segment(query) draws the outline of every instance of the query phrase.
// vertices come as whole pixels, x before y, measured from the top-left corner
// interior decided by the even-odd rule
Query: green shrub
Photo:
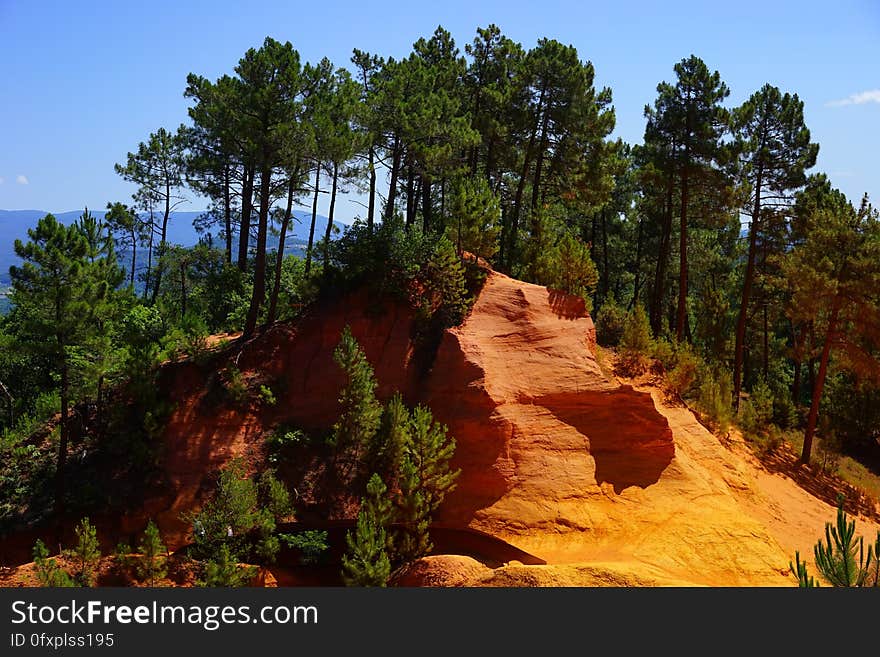
[[[622,337],[627,314],[624,308],[618,304],[613,294],[604,300],[596,315],[596,330],[597,342],[604,346],[618,346]]]
[[[647,316],[642,306],[638,304],[627,315],[620,342],[620,349],[619,362],[622,373],[632,376],[636,376],[643,373],[649,366],[654,344]]]
[[[248,401],[249,395],[249,389],[242,373],[236,365],[229,363],[222,373],[222,381],[225,392],[229,400],[236,405],[242,406]]]
[[[249,566],[240,566],[233,554],[228,546],[222,545],[214,558],[207,561],[203,564],[202,577],[197,580],[197,585],[201,587],[246,587],[255,575],[256,568]]]
[[[247,477],[245,463],[241,458],[235,458],[220,473],[215,493],[197,514],[185,514],[184,519],[192,524],[193,540],[192,554],[197,559],[217,562],[220,558],[221,550],[226,549],[234,559],[243,560],[255,557],[264,563],[272,563],[280,546],[274,535],[277,520],[288,516],[291,512],[290,497],[284,485],[270,472],[265,472],[256,480]]]
[[[60,568],[55,559],[48,558],[49,553],[45,545],[41,540],[37,540],[33,550],[34,561],[37,578],[41,586],[46,587],[74,587],[76,584],[66,571]]]
[[[261,400],[265,405],[270,406],[274,406],[277,402],[276,397],[272,389],[265,385],[260,385],[259,392],[259,396]]]
[[[314,530],[307,530],[291,534],[279,534],[279,538],[289,547],[298,551],[300,555],[299,560],[302,565],[314,565],[318,563],[330,547],[327,540],[328,534],[326,531]]]
[[[296,428],[284,428],[280,427],[269,434],[265,441],[267,452],[267,459],[272,465],[276,464],[282,460],[285,451],[300,446],[309,444],[311,440],[310,436],[300,429]]]
[[[676,361],[676,349],[671,341],[662,336],[655,339],[652,348],[651,354],[663,367],[664,371],[669,372],[675,367]]]
[[[675,363],[672,369],[666,373],[666,381],[669,388],[681,397],[688,395],[697,381],[698,375],[701,365],[701,360],[686,343],[679,345],[675,353]]]
[[[699,381],[697,405],[701,414],[715,432],[721,434],[726,434],[729,430],[732,419],[732,376],[726,369],[704,366],[699,376]]]

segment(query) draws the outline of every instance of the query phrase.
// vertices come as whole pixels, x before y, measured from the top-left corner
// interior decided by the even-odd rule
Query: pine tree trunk
[[[146,302],[148,292],[151,288],[152,274],[152,265],[154,245],[154,230],[155,226],[154,217],[154,213],[151,207],[150,214],[149,229],[148,252],[148,257],[147,270],[145,276],[145,283],[142,296],[143,300]]]
[[[432,206],[431,191],[432,185],[429,179],[424,174],[421,178],[421,187],[423,222],[423,230],[425,234],[428,234],[432,227],[433,222],[432,213]]]
[[[398,138],[396,135],[393,148],[392,167],[390,177],[389,189],[384,216],[385,221],[390,220],[394,213],[395,204],[401,161],[401,151]]]
[[[186,281],[186,265],[185,261],[180,261],[181,301],[181,320],[183,320],[186,315],[187,296]]]
[[[2,393],[6,400],[7,412],[7,418],[8,426],[12,428],[14,421],[14,398],[1,380],[0,383],[0,393]]]
[[[609,259],[608,248],[607,225],[607,208],[603,207],[601,215],[603,250],[603,276],[601,290],[602,290],[601,297],[603,301],[607,298],[609,289]]]
[[[224,218],[225,240],[225,255],[227,264],[232,264],[232,236],[231,213],[231,193],[230,168],[228,164],[224,164]]]
[[[755,199],[750,229],[748,258],[736,331],[735,344],[733,383],[734,391],[734,408],[738,411],[742,385],[743,353],[748,309],[754,277],[755,264],[757,249],[757,235],[760,223],[762,173],[759,169],[756,180]]]
[[[170,215],[170,183],[166,181],[165,190],[165,207],[163,217],[160,242],[159,247],[159,260],[156,272],[155,281],[151,300],[151,304],[155,304],[159,293],[164,266],[162,260],[165,254],[167,237],[167,227]]]
[[[373,145],[370,145],[368,160],[370,174],[369,181],[369,187],[368,210],[367,222],[368,232],[372,234],[374,227],[375,205],[376,182],[377,178],[376,174],[374,161],[375,157]]]
[[[132,223],[131,237],[132,253],[130,279],[130,286],[133,292],[135,284],[135,273],[136,263],[137,245],[136,222],[137,218],[135,214],[134,220]]]
[[[69,434],[69,374],[66,360],[62,360],[60,375],[61,419],[60,424],[60,437],[58,449],[55,498],[55,514],[60,523],[64,511],[65,476]]]
[[[766,383],[768,381],[769,365],[769,338],[768,315],[767,301],[764,299],[763,308],[763,364],[762,362],[763,377]]]
[[[252,210],[253,194],[253,187],[255,172],[253,168],[245,167],[242,190],[240,230],[237,262],[239,270],[244,273],[248,268],[248,257],[250,234],[250,223]]]
[[[265,166],[261,173],[261,186],[260,205],[258,217],[258,232],[256,249],[252,298],[242,337],[246,340],[254,335],[259,316],[259,312],[265,296],[266,244],[268,228],[269,200],[269,195],[271,183],[271,168]]]
[[[277,304],[280,291],[281,277],[283,264],[286,235],[292,214],[292,205],[296,181],[299,175],[297,167],[289,182],[288,191],[288,196],[279,236],[279,243],[276,258],[273,287],[270,299],[270,304],[267,321],[268,324],[273,324],[277,316]]]
[[[531,131],[515,196],[511,228],[509,239],[509,245],[506,264],[509,269],[512,265],[512,258],[514,257],[517,245],[520,213],[525,184],[527,180],[539,127],[541,123],[541,114],[547,87],[542,87],[538,103],[534,127]]]
[[[685,338],[685,324],[687,320],[688,267],[687,253],[688,239],[688,229],[687,218],[689,198],[689,153],[686,147],[684,157],[684,165],[682,170],[681,191],[680,226],[680,257],[679,290],[676,318],[676,341],[680,343]]]
[[[334,162],[333,167],[331,194],[327,225],[324,237],[323,264],[326,272],[329,261],[329,250],[335,211],[335,207],[338,185],[338,163]]]
[[[635,264],[634,279],[634,287],[633,296],[629,304],[628,309],[632,309],[638,301],[640,291],[641,277],[641,262],[643,242],[643,222],[640,216],[638,220],[637,237],[637,248]]]
[[[808,464],[810,460],[812,444],[818,417],[818,412],[827,373],[828,362],[832,345],[836,332],[841,300],[837,296],[833,303],[832,311],[822,351],[817,380],[812,395],[811,405],[804,437],[802,454],[800,460],[803,464]]]
[[[663,304],[665,288],[666,271],[670,253],[673,210],[674,178],[674,170],[670,167],[667,183],[663,228],[660,241],[657,265],[655,275],[653,301],[651,309],[651,327],[655,336],[659,336],[662,328]]]
[[[307,276],[310,272],[312,256],[312,252],[314,241],[314,236],[317,212],[319,190],[320,172],[321,164],[317,161],[316,166],[313,199],[311,221],[306,255],[305,270]]]
[[[407,196],[406,201],[407,201],[406,220],[405,224],[407,229],[409,229],[414,221],[415,215],[415,195],[414,184],[415,186],[413,167],[411,162],[407,162],[407,187],[406,192]]]

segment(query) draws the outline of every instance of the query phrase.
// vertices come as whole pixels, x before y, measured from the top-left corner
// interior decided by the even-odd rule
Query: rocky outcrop
[[[589,528],[592,524],[582,502],[607,486],[618,492],[631,486],[646,487],[655,483],[674,455],[673,437],[665,419],[656,411],[650,396],[612,382],[603,374],[595,356],[595,327],[581,299],[491,273],[466,322],[445,334],[422,395],[457,440],[456,464],[462,471],[458,485],[441,512],[441,522],[478,527],[484,531],[509,534],[541,528],[554,532]]]
[[[598,359],[593,322],[580,299],[490,272],[466,322],[444,333],[435,353],[413,340],[414,315],[402,305],[376,306],[365,293],[319,307],[296,325],[278,325],[230,352],[248,381],[272,386],[278,403],[237,410],[211,401],[211,386],[183,366],[173,387],[178,404],[166,434],[166,469],[175,500],[155,515],[181,532],[180,512],[198,505],[213,482],[209,473],[225,460],[259,445],[265,432],[283,421],[314,430],[327,430],[338,415],[337,395],[343,379],[331,356],[344,326],[349,325],[375,370],[383,400],[400,390],[408,404],[426,403],[457,441],[454,465],[462,470],[457,487],[439,511],[438,527],[486,532],[548,565],[510,568],[467,580],[491,582],[651,582],[746,585],[788,584],[785,574],[789,558],[756,518],[744,511],[743,496],[753,483],[742,467],[698,422],[683,421],[648,390],[636,390],[605,375]],[[553,570],[564,564],[603,564],[599,570]]]

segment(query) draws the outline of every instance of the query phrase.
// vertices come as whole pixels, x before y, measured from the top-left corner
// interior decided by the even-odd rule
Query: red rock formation
[[[470,315],[462,326],[445,332],[430,371],[420,371],[412,339],[413,314],[399,305],[373,309],[365,293],[318,309],[295,327],[277,326],[244,346],[236,362],[246,377],[271,384],[279,401],[274,407],[242,411],[209,405],[210,387],[182,372],[177,378],[175,397],[181,401],[168,426],[167,474],[176,493],[174,502],[161,516],[167,525],[185,532],[185,526],[175,520],[183,510],[195,506],[210,483],[205,477],[231,456],[245,451],[269,426],[289,421],[312,430],[329,428],[338,413],[337,395],[343,379],[331,356],[344,326],[349,324],[375,370],[381,399],[400,389],[409,403],[426,402],[458,441],[454,466],[462,469],[457,488],[440,512],[440,523],[504,534],[536,529],[590,528],[581,503],[607,483],[617,492],[631,486],[645,487],[654,483],[675,454],[670,430],[648,395],[608,381],[595,359],[595,329],[581,299],[490,273]]]

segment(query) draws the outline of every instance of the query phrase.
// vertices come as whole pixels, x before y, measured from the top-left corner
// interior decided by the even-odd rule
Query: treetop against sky
[[[719,73],[731,92],[726,105],[736,107],[767,82],[798,95],[805,103],[805,121],[821,148],[817,164],[854,203],[866,192],[875,197],[880,191],[876,154],[880,149],[880,83],[875,70],[880,57],[880,5],[873,0],[843,0],[832,5],[825,2],[761,2],[754,0],[732,3],[564,2],[528,3],[450,1],[432,7],[420,3],[389,6],[384,10],[353,2],[317,3],[262,2],[255,6],[222,0],[208,4],[157,1],[144,6],[100,1],[85,4],[0,1],[0,59],[4,67],[4,103],[0,104],[0,208],[61,211],[82,207],[104,207],[109,200],[128,200],[134,188],[114,174],[113,167],[147,135],[162,126],[172,129],[186,120],[185,78],[190,71],[212,79],[229,71],[248,48],[259,46],[266,35],[293,43],[304,61],[316,62],[326,55],[335,65],[349,67],[352,48],[398,58],[407,56],[417,38],[429,36],[439,24],[450,30],[460,49],[474,38],[476,28],[496,23],[505,35],[530,48],[543,36],[576,46],[580,58],[594,63],[597,87],[611,87],[617,123],[612,136],[641,143],[645,129],[644,107],[655,100],[657,83],[674,78],[673,65],[693,52]],[[339,201],[336,217],[347,223],[364,210],[353,194]],[[202,209],[205,203],[196,198],[182,210]]]

